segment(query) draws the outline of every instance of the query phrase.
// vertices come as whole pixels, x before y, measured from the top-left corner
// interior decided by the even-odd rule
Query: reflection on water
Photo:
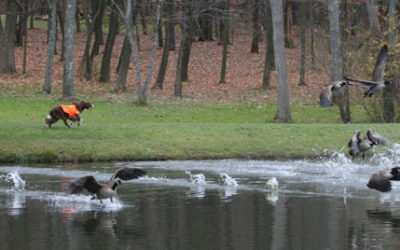
[[[93,164],[66,168],[62,166],[0,166],[0,173],[4,175],[0,180],[0,249],[223,249],[400,249],[398,237],[400,230],[400,183],[393,185],[393,192],[383,194],[365,187],[370,175],[378,170],[395,164],[398,154],[395,146],[389,154],[354,163],[342,154],[337,154],[332,158],[315,162],[309,161],[278,162],[274,161],[182,161]],[[93,175],[100,181],[106,181],[118,167],[139,167],[148,170],[148,175],[122,184],[118,191],[118,198],[112,202],[106,199],[102,205],[88,195],[67,195],[62,191],[72,180],[88,174]],[[25,189],[19,191],[3,177],[9,173],[16,173],[25,183]]]

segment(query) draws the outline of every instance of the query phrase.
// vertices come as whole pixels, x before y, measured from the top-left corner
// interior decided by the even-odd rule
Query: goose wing
[[[371,141],[376,145],[383,144],[381,145],[385,145],[386,144],[386,140],[380,135],[378,133],[371,129],[369,129],[366,134],[367,138]]]
[[[384,45],[381,49],[376,62],[373,73],[373,81],[378,82],[383,82],[384,80],[384,73],[386,64],[388,57],[388,49],[387,45]]]
[[[69,185],[66,190],[66,193],[71,194],[80,194],[83,190],[84,188],[88,190],[91,193],[97,193],[100,188],[102,187],[93,176],[86,176],[81,178],[80,178]]]
[[[118,178],[122,180],[127,180],[136,179],[147,174],[148,173],[144,170],[136,168],[121,168],[116,171],[110,179],[109,182],[111,182]]]
[[[367,187],[372,188],[370,189],[375,189],[382,192],[387,192],[391,191],[392,187],[390,180],[392,178],[391,169],[389,168],[387,169],[378,171],[372,175],[367,185]]]
[[[332,106],[333,105],[332,100],[332,90],[333,84],[328,84],[330,85],[325,86],[322,91],[320,95],[320,105],[321,107],[325,107]]]
[[[360,132],[361,131],[356,131],[353,135],[348,144],[348,147],[352,148],[354,147],[358,147],[358,143],[361,141]]]
[[[372,87],[377,85],[378,83],[379,82],[365,80],[353,79],[346,77],[344,77],[347,81],[356,82],[363,84],[369,87]]]
[[[353,135],[348,144],[348,146],[350,149],[349,153],[354,157],[360,152],[359,143],[361,142],[360,131],[356,131]]]

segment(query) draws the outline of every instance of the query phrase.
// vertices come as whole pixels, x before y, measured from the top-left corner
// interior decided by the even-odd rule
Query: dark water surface
[[[365,187],[371,174],[394,163],[390,158],[384,157],[353,163],[340,154],[333,159],[319,162],[299,161],[276,162],[272,161],[174,161],[51,166],[0,166],[0,249],[200,249],[400,249],[400,183],[394,185],[391,193],[383,194]],[[94,175],[99,181],[106,181],[118,167],[138,167],[148,170],[147,176],[123,184],[118,190],[118,199],[112,203],[108,200],[102,205],[88,195],[68,196],[62,191],[70,181],[88,174]],[[26,182],[24,190],[17,190],[14,184],[4,177],[9,173],[14,176],[19,176]],[[266,183],[274,178],[279,182],[277,189]]]

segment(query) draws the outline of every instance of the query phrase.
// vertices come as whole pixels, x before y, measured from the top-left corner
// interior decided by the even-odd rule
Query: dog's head
[[[90,108],[94,107],[94,105],[88,102],[81,101],[78,103],[74,103],[76,102],[72,103],[77,107],[77,109],[81,112],[86,109],[92,109]]]

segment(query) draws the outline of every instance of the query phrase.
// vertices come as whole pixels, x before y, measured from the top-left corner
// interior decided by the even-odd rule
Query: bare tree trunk
[[[126,86],[126,79],[129,67],[129,65],[131,54],[131,49],[129,43],[128,37],[126,35],[125,37],[120,55],[119,62],[117,69],[117,76],[116,81],[114,87],[114,91],[124,91],[127,89]]]
[[[88,6],[88,0],[84,0],[84,13],[87,30],[87,34],[86,43],[83,56],[82,56],[78,72],[80,76],[84,75],[87,81],[91,79],[91,74],[92,62],[89,55],[90,53],[90,48],[95,25],[94,21],[99,13],[99,8],[98,11],[94,14],[96,15],[92,18],[92,22],[91,23],[89,19]]]
[[[273,26],[273,31],[274,51],[277,80],[277,102],[276,106],[277,110],[274,119],[278,122],[291,122],[290,101],[288,84],[287,79],[286,59],[284,37],[283,9],[282,1],[270,0],[271,8],[272,12]]]
[[[157,30],[158,34],[158,47],[161,48],[164,46],[163,41],[163,36],[162,19],[160,23],[160,24]]]
[[[227,83],[226,82],[225,77],[226,73],[227,53],[228,42],[229,26],[229,17],[227,11],[228,13],[229,7],[229,0],[225,0],[225,2],[223,12],[224,12],[223,16],[224,20],[223,31],[223,39],[222,46],[223,44],[222,57],[221,70],[219,84]],[[258,47],[258,40],[257,42],[257,49]]]
[[[293,16],[292,3],[293,2],[285,1],[285,13],[284,17],[286,17],[284,24],[285,34],[285,47],[290,48],[294,48],[293,34],[292,33],[293,21],[292,14]]]
[[[182,73],[184,70],[185,58],[184,54],[186,49],[190,53],[191,38],[190,29],[192,20],[191,19],[192,10],[193,6],[192,0],[186,0],[184,2],[182,14],[182,36],[180,44],[178,57],[177,62],[176,78],[175,83],[174,96],[182,96],[182,84],[183,80]],[[187,66],[186,69],[187,71]]]
[[[75,17],[76,28],[76,32],[79,33],[81,32],[81,27],[80,23],[79,10],[78,12],[79,8],[77,5],[77,9]]]
[[[259,51],[259,45],[258,47],[260,32],[259,18],[260,0],[254,0],[252,17],[253,25],[253,36],[251,46],[251,53],[258,53]]]
[[[47,63],[46,68],[45,81],[43,87],[43,92],[50,94],[51,92],[51,85],[52,75],[53,63],[55,47],[56,39],[56,22],[57,0],[48,0],[50,8],[51,13],[50,14],[50,18],[49,23],[50,21],[49,32],[49,40],[47,52]]]
[[[65,43],[65,33],[64,29],[65,25],[65,10],[66,12],[65,1],[67,0],[62,0],[61,3],[58,3],[57,10],[59,20],[59,24],[62,37],[62,44],[60,61],[64,61]]]
[[[139,65],[139,57],[137,52],[133,34],[132,20],[131,16],[132,8],[132,4],[130,0],[127,0],[126,7],[126,12],[125,19],[127,30],[127,34],[133,55],[135,68],[137,77],[137,89],[138,93],[139,101],[145,103],[147,102],[148,92],[148,86],[150,82],[153,68],[153,63],[156,44],[157,30],[160,22],[161,16],[162,0],[158,0],[157,16],[155,25],[153,31],[153,36],[150,55],[149,58],[150,59],[148,73],[145,81],[144,86],[142,86],[141,79],[141,73]]]
[[[95,37],[95,42],[94,40],[92,51],[90,57],[91,62],[95,56],[99,54],[99,51],[100,45],[104,44],[103,37],[102,22],[104,14],[105,5],[105,1],[103,0],[92,0],[92,6],[94,5],[95,6],[92,15],[94,16],[93,18]]]
[[[12,0],[7,0],[7,9],[8,15],[7,13],[6,18],[5,31],[1,26],[0,35],[0,73],[11,73],[16,72],[15,59],[14,51],[15,45],[15,40],[17,17],[15,14],[17,11],[17,7],[16,3]]]
[[[64,65],[63,92],[63,98],[73,99],[75,98],[74,85],[74,26],[75,16],[76,10],[77,0],[69,0],[66,9],[65,19],[65,23],[64,32],[65,30],[64,41],[65,45],[64,46],[65,51],[64,54],[65,58]]]
[[[145,16],[145,5],[144,1],[147,1],[145,0],[137,0],[137,6],[139,9],[139,15],[142,27],[143,34],[146,35],[148,34],[147,30],[147,26]]]
[[[171,6],[172,1],[170,0],[168,1],[167,2],[166,10],[165,31],[165,42],[163,50],[163,52],[159,69],[156,81],[153,87],[155,89],[163,89],[163,84],[167,68],[168,62],[169,54],[171,43],[170,34],[171,36],[171,31],[168,26],[171,21],[170,18],[173,18],[170,14],[168,9],[171,8],[172,4]]]
[[[264,0],[263,8],[264,10],[264,20],[263,22],[265,27],[266,33],[266,52],[264,64],[263,80],[263,84],[262,85],[263,89],[269,89],[270,87],[270,74],[271,72],[274,68],[274,57],[273,36],[273,30],[272,17],[271,8],[269,0]]]
[[[174,51],[176,49],[175,34],[175,4],[176,0],[168,0],[167,2],[166,11],[167,13],[166,14],[168,17],[166,23],[166,29],[168,29],[169,33],[169,49],[170,51]]]
[[[380,36],[380,32],[381,32],[380,26],[378,18],[378,13],[377,9],[376,0],[366,0],[367,7],[368,17],[370,28],[371,31],[374,36]]]
[[[315,55],[314,46],[315,30],[314,24],[315,26],[314,19],[313,3],[309,4],[311,5],[309,9],[310,23],[310,45],[311,63],[312,69],[315,70]]]
[[[331,75],[332,81],[342,80],[343,76],[342,45],[340,29],[340,13],[339,0],[329,0],[328,8],[329,12],[329,18],[330,40],[331,62]],[[344,123],[350,122],[350,111],[348,91],[347,88],[342,88],[338,93],[338,101],[341,118]]]
[[[110,79],[110,65],[112,53],[114,45],[114,42],[117,34],[119,23],[118,6],[122,6],[122,5],[119,0],[118,2],[117,0],[118,7],[114,4],[112,4],[111,12],[110,16],[109,25],[109,30],[105,47],[101,66],[100,77],[99,81],[102,82],[108,82]]]
[[[307,16],[306,18],[307,11],[308,7],[309,9],[309,4],[307,3],[301,3],[300,6],[300,23],[301,49],[300,68],[300,72],[299,85],[302,86],[306,86],[305,80],[306,54],[306,48],[307,22]]]
[[[396,2],[397,4],[398,0],[389,0],[389,39],[392,43],[396,43],[397,39],[398,31],[396,27]]]

